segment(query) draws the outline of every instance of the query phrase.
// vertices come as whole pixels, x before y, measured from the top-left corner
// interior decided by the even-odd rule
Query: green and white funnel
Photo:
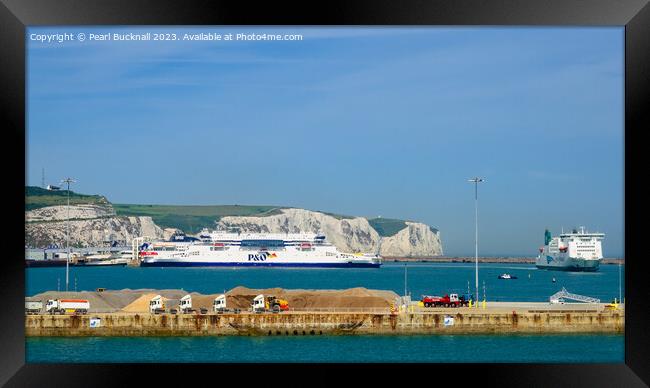
[[[545,231],[545,240],[544,245],[549,245],[550,242],[552,238],[551,234],[547,228]]]

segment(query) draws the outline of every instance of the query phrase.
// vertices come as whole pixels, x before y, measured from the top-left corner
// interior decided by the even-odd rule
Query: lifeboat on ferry
[[[300,249],[303,250],[311,250],[313,247],[314,246],[310,243],[305,243],[307,242],[300,244]]]

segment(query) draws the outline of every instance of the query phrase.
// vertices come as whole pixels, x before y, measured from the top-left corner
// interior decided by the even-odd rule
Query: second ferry
[[[536,264],[537,268],[569,271],[597,271],[602,260],[602,241],[604,237],[604,233],[590,233],[586,232],[583,226],[578,230],[574,229],[571,233],[563,233],[556,237],[552,237],[548,230],[545,231],[545,245],[539,248],[540,252],[536,260]]]
[[[169,241],[144,242],[139,248],[140,266],[146,267],[228,266],[232,267],[247,266],[306,267],[336,267],[377,268],[381,266],[381,258],[378,254],[346,253],[341,252],[333,245],[326,241],[325,235],[306,233],[294,234],[202,232],[199,237],[175,236]]]

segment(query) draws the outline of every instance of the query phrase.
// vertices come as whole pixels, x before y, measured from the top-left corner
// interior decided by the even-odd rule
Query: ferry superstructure
[[[289,234],[252,233],[202,232],[199,238],[173,239],[169,241],[145,242],[140,247],[138,254],[141,260],[140,265],[145,267],[229,266],[235,267],[246,266],[309,267],[364,267],[379,268],[382,260],[377,254],[347,253],[340,252],[334,245],[326,241],[325,235],[311,233]]]
[[[604,233],[592,233],[586,232],[583,226],[578,230],[574,229],[571,233],[562,233],[556,237],[552,237],[548,230],[545,231],[545,245],[539,249],[540,252],[536,260],[536,267],[542,269],[547,269],[571,271],[597,271],[602,260],[602,241],[604,238]]]

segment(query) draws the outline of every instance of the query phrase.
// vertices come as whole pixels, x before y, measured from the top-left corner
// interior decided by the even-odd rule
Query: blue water
[[[624,337],[620,335],[576,335],[490,335],[375,336],[237,337],[91,338],[26,338],[26,360],[30,362],[344,362],[624,362]],[[404,293],[405,265],[398,263],[388,263],[378,269],[209,268],[192,268],[70,267],[70,290],[93,290],[99,287],[110,289],[130,288],[181,289],[203,293],[217,293],[241,285],[252,288],[282,287],[288,289],[339,289],[357,287],[392,290],[400,295]],[[607,302],[619,296],[619,266],[603,265],[596,273],[577,273],[539,270],[528,264],[479,264],[480,296],[483,297],[483,281],[487,301],[548,301],[549,296],[564,287],[570,292],[599,298]],[[423,294],[436,294],[467,291],[468,283],[474,293],[474,265],[463,263],[410,263],[407,267],[407,287],[414,299]],[[28,268],[26,272],[26,295],[31,296],[41,292],[65,288],[65,268]],[[518,276],[517,280],[499,280],[496,276],[505,272]],[[624,296],[624,266],[621,270],[621,291]]]
[[[26,352],[28,362],[537,362],[624,362],[623,337],[615,335],[524,335],[494,335],[490,336],[458,335],[434,336],[365,336],[247,337],[111,338],[28,338]]]

